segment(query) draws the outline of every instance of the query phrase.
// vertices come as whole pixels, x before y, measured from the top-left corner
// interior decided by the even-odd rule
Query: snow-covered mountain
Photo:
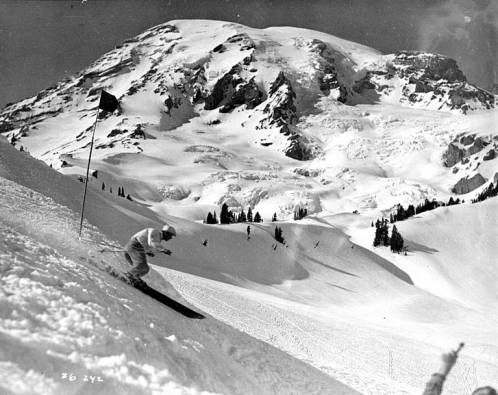
[[[469,394],[477,385],[497,384],[498,360],[496,198],[472,205],[469,201],[498,177],[498,137],[494,96],[466,82],[455,62],[440,55],[404,51],[390,55],[322,33],[287,27],[254,29],[231,23],[211,21],[171,21],[126,41],[77,75],[30,98],[6,107],[0,115],[0,131],[8,140],[0,139],[0,282],[0,388],[16,393],[225,393],[419,394],[437,366],[440,354],[464,340],[467,344],[445,386],[445,394]],[[195,306],[210,317],[194,325],[92,267],[87,256],[99,249],[98,242],[122,246],[134,231],[166,220],[176,226],[179,236],[169,244],[174,254],[165,261],[153,257],[153,271],[144,279],[158,289]],[[394,254],[383,247],[373,247],[373,221],[397,208],[435,198],[446,201],[451,196],[466,200],[465,204],[436,208],[395,224],[405,239],[407,254]],[[97,126],[83,243],[76,238],[84,172],[101,88],[117,96],[121,107],[112,114],[101,113]],[[246,224],[208,225],[200,221],[225,202],[234,210],[251,207],[262,214],[264,223],[251,223],[251,239],[246,238]],[[60,374],[67,371],[79,376],[90,373],[105,378],[101,387],[64,381]],[[286,244],[275,243],[272,213],[277,213]],[[299,221],[290,221],[296,207],[306,208],[309,216]],[[105,258],[118,267],[124,264],[119,256]],[[116,195],[121,186],[132,201]]]
[[[397,203],[408,204],[436,197],[446,200],[453,193],[468,193],[492,178],[498,169],[495,159],[480,165],[497,151],[494,96],[468,83],[454,61],[439,55],[403,51],[393,55],[382,55],[378,51],[319,32],[287,27],[258,30],[231,23],[198,20],[168,22],[127,41],[78,74],[30,98],[6,107],[0,117],[0,128],[12,142],[65,173],[81,173],[87,156],[100,89],[106,89],[120,99],[120,109],[111,115],[102,115],[97,128],[96,150],[92,168],[100,170],[110,184],[123,185],[131,196],[192,219],[202,218],[225,201],[234,209],[251,206],[268,219],[275,211],[280,218],[291,218],[296,206],[306,207],[310,213],[358,210],[369,214],[391,209]],[[465,154],[455,153],[455,148],[462,149],[460,141],[474,136],[480,141],[478,149],[474,146]],[[464,189],[456,185],[474,177],[479,173],[479,178]]]

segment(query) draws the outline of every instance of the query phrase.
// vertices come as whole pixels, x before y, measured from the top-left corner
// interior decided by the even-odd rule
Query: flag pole
[[[97,112],[95,120],[93,127],[91,143],[89,156],[86,174],[85,185],[84,194],[81,212],[81,215],[79,231],[79,238],[81,239],[82,228],[83,226],[84,213],[88,182],[90,165],[94,142],[95,131],[98,119],[98,117],[100,109],[100,105],[97,108]],[[100,97],[102,96],[102,92],[101,90]],[[100,104],[100,99],[99,98],[99,102]]]

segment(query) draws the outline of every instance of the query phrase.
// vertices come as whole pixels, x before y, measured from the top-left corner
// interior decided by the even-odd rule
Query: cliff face
[[[452,110],[464,113],[474,110],[495,108],[495,96],[469,83],[465,76],[458,66],[455,60],[440,55],[413,51],[400,51],[392,55],[388,55],[385,69],[368,70],[363,78],[356,81],[354,88],[356,92],[360,93],[367,89],[373,89],[378,92],[380,97],[385,96],[395,97],[398,93],[398,86],[401,91],[399,100],[413,106],[438,110]]]

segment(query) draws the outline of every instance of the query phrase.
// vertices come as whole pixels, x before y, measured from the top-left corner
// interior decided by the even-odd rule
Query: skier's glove
[[[154,257],[154,253],[150,252],[147,252],[146,255],[150,257]]]
[[[167,255],[171,255],[172,252],[169,250],[164,250],[163,253]]]

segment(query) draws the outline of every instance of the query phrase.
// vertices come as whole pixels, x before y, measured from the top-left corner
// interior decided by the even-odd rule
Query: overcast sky
[[[496,0],[261,0],[137,0],[38,1],[0,0],[0,108],[7,103],[32,95],[65,77],[81,70],[125,39],[140,33],[150,27],[174,19],[200,18],[233,21],[254,27],[280,26],[284,25],[308,28],[325,32],[370,46],[387,53],[402,49],[428,50],[445,54],[456,59],[470,80],[490,90],[496,81],[498,8]]]

